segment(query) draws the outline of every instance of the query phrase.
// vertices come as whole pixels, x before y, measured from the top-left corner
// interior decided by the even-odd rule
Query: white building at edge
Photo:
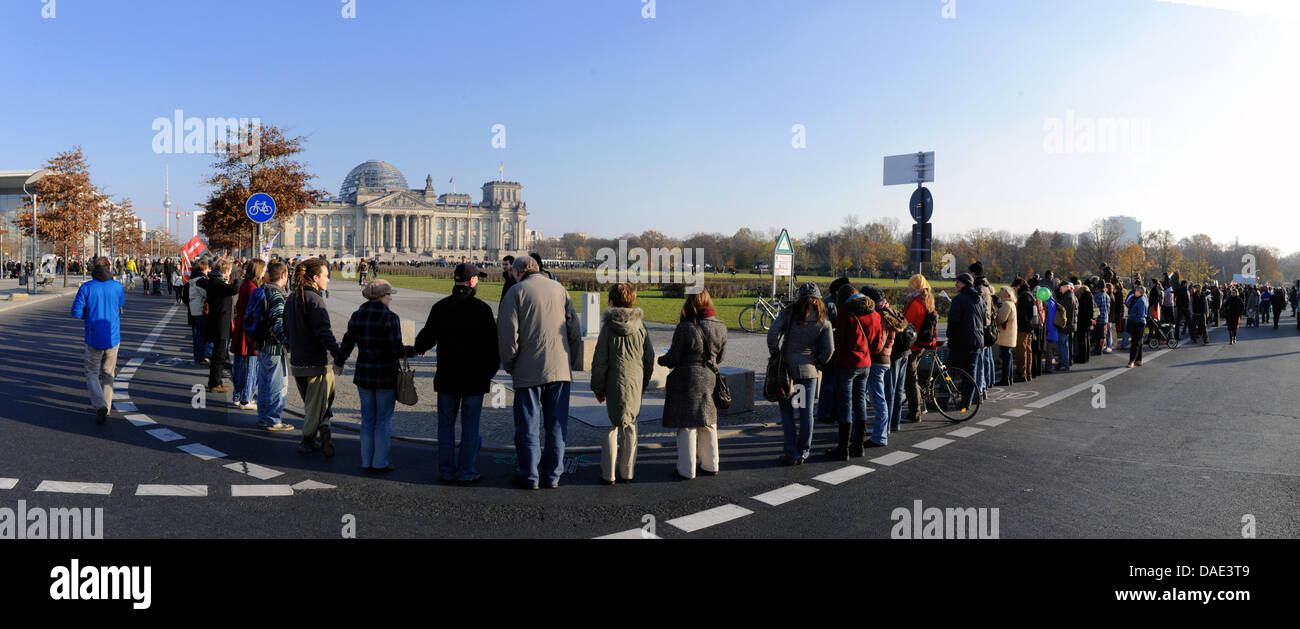
[[[432,177],[427,175],[424,189],[409,189],[404,175],[386,161],[370,160],[352,169],[344,179],[338,196],[311,206],[281,224],[271,253],[282,258],[325,255],[330,258],[353,255],[388,261],[458,261],[463,257],[473,261],[497,261],[504,255],[526,253],[529,245],[526,204],[521,198],[521,185],[517,182],[494,181],[483,184],[481,201],[472,204],[472,195],[449,193],[435,196]]]

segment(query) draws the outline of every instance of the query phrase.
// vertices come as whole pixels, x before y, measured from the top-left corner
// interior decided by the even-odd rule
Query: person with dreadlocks
[[[308,258],[297,266],[294,275],[294,290],[285,307],[284,325],[289,341],[291,373],[304,404],[305,416],[302,441],[298,452],[309,453],[320,449],[326,457],[333,457],[334,451],[329,424],[335,391],[335,372],[330,365],[339,362],[340,348],[331,328],[329,316],[322,292],[327,289],[330,281],[329,267],[320,258]]]

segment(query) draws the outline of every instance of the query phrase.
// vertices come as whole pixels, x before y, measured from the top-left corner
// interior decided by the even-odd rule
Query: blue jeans
[[[475,463],[481,444],[479,425],[484,395],[460,396],[439,393],[437,397],[439,458],[439,470],[440,478],[445,481],[458,480],[472,480],[476,475]],[[461,436],[458,458],[455,432],[458,411],[461,419]]]
[[[991,387],[996,380],[993,376],[993,372],[995,372],[995,360],[993,360],[993,347],[984,347],[984,389]]]
[[[784,454],[792,459],[809,457],[811,453],[813,418],[816,403],[814,393],[817,389],[817,378],[793,379],[794,387],[803,387],[803,402],[800,408],[794,408],[794,401],[801,396],[796,395],[789,399],[780,401],[779,405],[784,435]]]
[[[888,437],[889,408],[885,393],[885,375],[889,369],[889,365],[882,365],[872,364],[866,382],[866,390],[871,402],[873,413],[871,440],[881,445],[886,445]]]
[[[905,384],[909,358],[909,354],[904,354],[902,357],[893,361],[884,377],[884,387],[886,403],[888,408],[888,414],[890,431],[899,431],[902,418],[902,411],[905,399]]]
[[[821,374],[819,389],[815,411],[815,417],[820,420],[826,419],[832,416],[832,412],[834,392],[834,367],[828,367],[826,371]]]
[[[570,393],[570,382],[552,382],[542,385],[516,389],[514,401],[515,441],[518,461],[517,475],[526,482],[536,484],[543,474],[547,483],[557,483],[563,472],[565,443],[567,439],[567,428]],[[541,427],[545,433],[545,448],[544,452],[538,433]]]
[[[1070,359],[1072,355],[1072,334],[1059,333],[1057,342],[1058,358],[1058,369],[1067,368],[1071,365]]]
[[[259,419],[269,425],[278,425],[282,423],[281,415],[285,406],[287,387],[286,375],[287,371],[285,355],[274,355],[263,353],[257,356],[257,381],[256,396]]]
[[[361,419],[360,443],[362,467],[382,468],[388,467],[391,441],[391,422],[395,405],[395,389],[371,389],[357,386],[360,401]]]
[[[984,380],[984,369],[985,355],[983,349],[975,351],[975,361],[973,374],[977,391],[982,392],[986,386]]]
[[[249,355],[233,355],[232,375],[233,391],[232,396],[234,401],[238,403],[247,403],[257,398],[255,389],[256,379],[252,371],[252,367],[257,357]]]
[[[202,317],[198,318],[193,326],[193,351],[195,363],[200,363],[210,355],[210,351],[206,349],[206,337],[205,322]]]
[[[866,436],[860,433],[866,422],[866,383],[869,373],[869,367],[834,367],[834,417],[841,424],[848,424],[855,421],[854,432],[851,436],[851,443],[860,443]]]

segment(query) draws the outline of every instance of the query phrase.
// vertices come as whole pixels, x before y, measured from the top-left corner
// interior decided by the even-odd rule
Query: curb
[[[718,431],[718,440],[732,438],[780,425],[776,422],[766,422],[766,423],[740,428]],[[437,446],[439,442],[434,438],[398,433],[392,433],[391,439],[430,446]],[[676,445],[675,437],[650,441],[638,441],[638,449],[653,450]],[[517,449],[512,445],[489,444],[485,442],[480,445],[480,451],[496,453],[514,453]],[[565,446],[565,452],[589,453],[601,452],[601,446]],[[361,430],[347,422],[331,422],[330,426],[358,434]],[[304,411],[286,404],[284,411],[299,417],[305,417]]]
[[[24,300],[11,302],[7,301],[0,302],[0,313],[18,309],[24,307],[65,296],[75,295],[79,287],[70,287],[66,289],[61,288],[54,292],[44,292],[38,293],[34,296]]]

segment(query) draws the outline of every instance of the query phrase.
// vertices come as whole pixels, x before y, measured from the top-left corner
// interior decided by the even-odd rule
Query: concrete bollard
[[[600,321],[600,293],[584,293],[583,298],[583,307],[580,315],[584,336],[595,338],[599,335]]]
[[[719,371],[726,381],[732,396],[732,405],[727,409],[718,409],[721,415],[734,415],[747,412],[752,412],[754,408],[755,382],[755,371],[731,367],[721,367]]]
[[[7,301],[18,301],[27,300],[30,296],[26,293],[9,293]]]

